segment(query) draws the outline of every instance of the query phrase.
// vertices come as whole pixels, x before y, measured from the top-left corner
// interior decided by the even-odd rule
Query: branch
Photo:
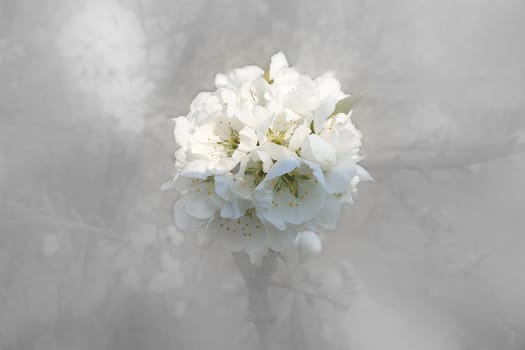
[[[269,286],[290,290],[297,293],[301,294],[307,297],[318,299],[328,302],[335,307],[343,308],[347,309],[351,306],[348,304],[343,302],[339,302],[329,296],[313,292],[289,283],[271,280]]]
[[[109,239],[120,241],[127,244],[127,240],[123,237],[113,234],[109,233],[106,228],[88,224],[75,222],[64,218],[40,214],[42,215],[20,219],[9,220],[5,223],[12,224],[17,224],[26,222],[30,222],[43,223],[53,225],[59,225],[65,227],[82,230],[95,233],[100,236]]]
[[[270,350],[270,330],[275,317],[272,313],[268,292],[268,288],[270,277],[275,269],[276,254],[270,254],[264,257],[260,266],[253,264],[246,253],[233,253],[234,259],[244,280],[247,289],[248,297],[248,305],[251,313],[251,317],[257,331],[261,347],[261,350]]]
[[[452,169],[465,170],[468,166],[506,157],[515,154],[525,153],[525,142],[516,142],[514,139],[507,143],[501,143],[481,146],[474,149],[460,149],[452,155],[439,153],[435,153],[430,155],[426,152],[415,152],[410,147],[392,152],[389,155],[371,154],[362,163],[364,167],[370,170],[388,170],[393,171],[410,170],[424,173],[430,171],[437,170]]]

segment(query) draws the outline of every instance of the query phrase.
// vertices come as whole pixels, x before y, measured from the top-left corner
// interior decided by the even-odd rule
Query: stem
[[[268,296],[268,288],[270,284],[270,277],[275,269],[276,255],[270,251],[268,256],[264,257],[260,266],[253,264],[246,253],[242,252],[232,254],[246,285],[248,294],[248,303],[251,315],[251,319],[255,326],[259,337],[260,345],[262,350],[271,350],[269,339],[270,327],[274,317],[271,311],[271,307]]]

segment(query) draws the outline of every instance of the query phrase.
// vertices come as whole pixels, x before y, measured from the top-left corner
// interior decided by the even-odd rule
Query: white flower
[[[323,206],[326,192],[324,178],[320,168],[314,163],[303,161],[297,158],[289,158],[278,161],[269,171],[264,179],[256,188],[254,197],[258,216],[266,220],[276,227],[281,230],[288,228],[292,225],[300,225],[311,221]]]
[[[305,256],[316,256],[320,254],[322,249],[322,244],[318,234],[314,232],[310,231],[304,231],[298,233],[294,241],[294,245],[297,246],[301,254]]]
[[[175,153],[176,176],[162,188],[175,188],[181,195],[175,207],[176,224],[181,231],[197,231],[201,242],[215,241],[233,252],[246,251],[256,263],[270,250],[281,251],[294,246],[311,256],[320,253],[321,244],[317,233],[335,229],[342,207],[351,203],[359,180],[372,180],[369,174],[359,164],[362,133],[353,125],[350,116],[357,98],[343,94],[337,80],[329,73],[314,79],[299,73],[294,67],[290,67],[283,53],[272,56],[267,72],[253,65],[237,69],[228,74],[218,74],[215,78],[216,91],[199,93],[192,102],[189,114],[174,119],[175,125],[174,134],[178,148]]]

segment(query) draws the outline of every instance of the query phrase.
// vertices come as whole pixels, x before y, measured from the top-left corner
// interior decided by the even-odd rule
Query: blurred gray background
[[[187,113],[192,97],[201,90],[212,89],[214,74],[251,63],[265,67],[271,54],[282,50],[299,70],[313,77],[328,70],[335,72],[345,92],[366,94],[353,119],[364,134],[364,163],[377,181],[360,185],[360,199],[343,216],[338,230],[328,237],[322,256],[314,262],[319,288],[332,292],[339,287],[336,266],[353,266],[353,277],[363,285],[359,293],[353,293],[354,307],[311,325],[301,322],[308,331],[302,333],[292,324],[290,334],[275,335],[282,349],[316,349],[320,338],[332,344],[323,348],[368,350],[525,349],[525,155],[525,2],[518,0],[373,1],[369,0],[280,1],[274,0],[109,0],[105,1],[57,0],[0,0],[0,350],[52,349],[254,349],[258,346],[247,315],[246,294],[230,255],[218,247],[197,248],[193,237],[182,237],[173,226],[174,193],[158,191],[172,173],[173,149],[171,117]],[[276,294],[277,310],[297,304]],[[318,327],[320,337],[309,339]]]

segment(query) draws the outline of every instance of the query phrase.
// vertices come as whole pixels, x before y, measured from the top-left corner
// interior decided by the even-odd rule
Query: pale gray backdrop
[[[353,308],[310,325],[301,321],[275,336],[282,349],[318,349],[323,340],[335,349],[382,350],[525,349],[525,155],[525,8],[525,2],[518,0],[373,1],[363,0],[286,1],[282,0],[124,0],[118,1],[0,0],[0,350],[50,349],[255,349],[257,345],[241,279],[228,253],[216,247],[197,248],[193,239],[175,232],[172,216],[174,194],[158,191],[172,173],[173,143],[169,118],[186,113],[192,98],[199,90],[212,89],[214,74],[251,63],[265,66],[271,54],[282,50],[302,72],[314,76],[328,70],[334,71],[346,92],[366,93],[353,118],[364,134],[364,163],[377,181],[361,185],[358,203],[342,217],[339,229],[326,240],[323,255],[314,263],[319,289],[336,290],[341,266],[353,265],[352,278],[363,286],[352,294]],[[275,296],[276,310],[286,310],[293,302]],[[301,319],[315,318],[305,306]]]

